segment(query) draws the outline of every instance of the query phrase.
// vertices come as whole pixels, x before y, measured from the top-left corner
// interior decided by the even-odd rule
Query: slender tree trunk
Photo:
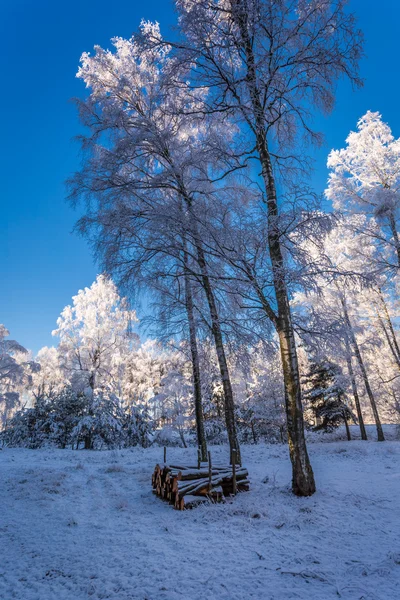
[[[204,425],[204,419],[202,399],[201,380],[199,356],[196,335],[196,328],[194,314],[194,309],[192,287],[188,269],[188,257],[186,248],[184,248],[184,270],[185,292],[185,303],[189,327],[190,346],[192,362],[194,401],[195,407],[196,424],[198,445],[201,450],[201,461],[207,461],[207,446]]]
[[[347,417],[345,411],[343,415],[346,431],[348,441],[351,441],[351,435],[349,426]]]
[[[369,381],[365,367],[357,341],[349,317],[346,303],[344,298],[342,297],[341,301],[344,313],[345,320],[348,330],[351,343],[361,371],[366,391],[370,401],[372,410],[373,412],[377,430],[377,435],[378,441],[384,441],[385,439],[376,403]]]
[[[182,443],[183,447],[186,448],[187,448],[187,445],[184,437],[184,433],[182,429],[180,427],[179,429],[179,433]]]
[[[394,213],[390,211],[389,218],[389,222],[391,231],[393,236],[396,253],[397,257],[398,265],[400,268],[400,242],[395,220]]]
[[[254,444],[258,444],[256,443],[258,442],[255,430],[254,423],[253,419],[251,419],[250,424],[251,429],[253,438]]]
[[[213,334],[224,393],[224,406],[225,418],[230,448],[230,455],[232,458],[232,450],[236,450],[236,458],[238,463],[241,464],[241,456],[239,443],[236,429],[235,408],[230,376],[224,346],[218,311],[208,272],[207,266],[202,246],[196,234],[195,241],[197,256],[197,260],[199,265],[203,287],[206,295],[209,308]]]
[[[345,341],[346,347],[346,357],[347,367],[351,383],[353,396],[355,402],[361,436],[361,439],[367,441],[367,435],[361,408],[361,405],[354,372],[351,359],[351,354],[349,342],[346,335]]]
[[[387,330],[378,311],[378,315],[381,321],[388,343],[396,362],[400,366],[400,350],[389,311],[381,289],[378,290],[380,300],[387,326]]]
[[[89,386],[91,390],[91,395],[89,403],[88,412],[88,416],[93,416],[94,412],[93,410],[94,398],[95,380],[96,378],[94,370],[90,375],[89,380]],[[88,450],[93,449],[93,442],[92,431],[87,431],[84,437],[84,449]]]
[[[203,247],[197,225],[196,216],[193,211],[192,199],[186,191],[182,181],[177,175],[177,181],[181,191],[181,196],[187,207],[189,220],[188,227],[196,250],[197,260],[200,270],[202,286],[204,290],[209,308],[211,323],[211,327],[215,345],[224,394],[224,407],[225,419],[230,449],[230,457],[232,457],[232,450],[236,450],[236,461],[241,465],[241,452],[236,430],[235,407],[233,394],[228,366],[225,353],[219,315],[213,290],[209,275]]]
[[[285,270],[280,237],[278,204],[276,186],[264,123],[264,112],[257,84],[256,63],[247,24],[248,15],[246,3],[241,0],[232,0],[233,15],[239,29],[246,58],[247,75],[246,79],[250,96],[256,142],[267,198],[268,241],[278,313],[276,323],[280,344],[280,349],[283,371],[289,448],[292,465],[292,488],[295,495],[308,496],[315,492],[315,481],[309,458],[305,439],[299,370],[291,313],[285,277]]]
[[[377,312],[378,320],[385,337],[393,357],[396,364],[400,371],[400,358],[398,354],[384,322],[378,310]]]

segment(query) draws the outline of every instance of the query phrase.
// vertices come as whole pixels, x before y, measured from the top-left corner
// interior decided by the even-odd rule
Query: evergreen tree
[[[346,391],[343,384],[343,376],[340,367],[334,363],[326,360],[311,363],[310,368],[304,379],[305,389],[304,399],[309,402],[309,405],[314,417],[314,430],[318,430],[331,431],[344,422],[347,430],[348,420],[356,420],[353,414],[345,402],[346,395]]]

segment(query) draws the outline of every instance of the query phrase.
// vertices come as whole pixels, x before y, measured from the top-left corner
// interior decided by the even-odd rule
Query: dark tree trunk
[[[89,386],[91,390],[91,395],[89,400],[88,409],[88,416],[94,416],[94,409],[93,409],[95,394],[96,372],[94,369],[90,374],[89,379]],[[91,431],[87,431],[84,437],[84,449],[89,450],[93,449],[93,437]]]
[[[184,432],[180,429],[179,428],[179,433],[182,443],[183,447],[186,448],[187,448],[187,446],[184,436]]]
[[[361,371],[366,391],[369,398],[375,421],[376,425],[378,441],[384,441],[385,439],[376,403],[369,381],[363,360],[361,354],[349,317],[345,299],[342,296],[341,300],[345,319],[351,343]]]
[[[351,354],[349,342],[346,336],[345,342],[346,346],[346,356],[347,366],[352,388],[353,397],[355,402],[361,436],[361,439],[367,441],[367,435],[366,431],[363,417],[361,407],[356,381],[351,359]]]
[[[268,241],[278,315],[275,323],[279,337],[281,358],[283,371],[289,448],[292,465],[292,488],[295,495],[308,496],[314,494],[316,487],[305,440],[300,381],[296,348],[289,301],[285,277],[285,268],[281,246],[277,192],[264,122],[264,112],[257,84],[256,64],[252,44],[247,26],[247,8],[244,2],[237,0],[231,3],[234,9],[233,14],[240,32],[243,49],[246,59],[247,75],[246,79],[251,100],[252,118],[258,154],[267,197]]]
[[[197,256],[197,260],[199,265],[203,287],[207,298],[212,326],[212,332],[215,344],[219,367],[224,393],[224,406],[225,418],[230,448],[230,456],[232,456],[232,450],[236,450],[237,463],[241,464],[241,456],[239,442],[237,437],[234,400],[229,371],[225,353],[222,334],[218,312],[214,295],[209,276],[203,249],[197,235],[195,241]]]
[[[346,412],[344,412],[343,415],[346,431],[348,441],[351,441],[351,435],[349,426],[348,421],[346,414]]]
[[[189,329],[190,346],[192,363],[194,399],[196,422],[197,437],[198,445],[201,451],[201,461],[207,461],[207,446],[204,427],[204,420],[201,385],[201,379],[199,357],[196,334],[192,288],[190,277],[188,270],[188,257],[186,249],[184,247],[184,269],[185,291],[185,303],[187,314]]]
[[[208,272],[208,269],[195,215],[193,209],[191,197],[187,194],[181,182],[182,197],[187,207],[189,219],[188,228],[190,232],[196,252],[196,257],[200,272],[200,280],[205,293],[209,309],[212,333],[214,340],[220,373],[224,394],[224,407],[225,419],[230,449],[230,455],[232,458],[232,450],[236,450],[237,463],[241,464],[241,458],[240,447],[237,435],[236,427],[235,410],[234,400],[230,377],[224,346],[218,310],[212,286]]]
[[[396,255],[399,268],[400,266],[400,242],[395,220],[394,213],[390,211],[389,218],[389,223],[391,231],[393,236],[396,253]]]
[[[378,292],[381,306],[383,310],[384,319],[383,317],[382,319],[379,309],[377,310],[380,323],[395,361],[400,370],[400,350],[395,332],[388,308],[382,292],[379,288]]]

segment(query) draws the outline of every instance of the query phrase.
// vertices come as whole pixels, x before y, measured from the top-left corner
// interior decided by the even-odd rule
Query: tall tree
[[[137,39],[159,34],[158,26],[142,22],[140,35],[129,40],[114,39],[115,53],[105,51],[97,47],[94,57],[84,54],[78,74],[92,90],[89,98],[80,105],[83,122],[91,128],[92,137],[86,140],[86,147],[91,153],[82,172],[76,176],[73,185],[75,195],[88,197],[98,203],[95,211],[92,205],[82,226],[94,225],[101,254],[106,260],[107,268],[132,273],[135,265],[147,263],[147,269],[163,255],[173,257],[176,266],[180,264],[182,280],[187,270],[182,260],[191,245],[191,255],[198,265],[199,277],[207,302],[224,390],[226,423],[231,447],[236,449],[240,461],[240,452],[236,431],[233,394],[225,352],[217,302],[206,254],[197,224],[197,218],[203,207],[202,199],[211,192],[207,172],[209,164],[220,161],[218,148],[214,142],[213,124],[186,113],[199,108],[203,102],[202,94],[192,94],[184,78],[185,71],[179,72],[176,90],[165,85],[171,78],[171,61],[168,48],[151,49],[138,44]]]
[[[400,207],[400,139],[395,139],[388,125],[382,121],[381,114],[369,111],[357,122],[357,131],[350,133],[346,140],[346,148],[331,151],[328,158],[328,168],[330,168],[329,184],[326,193],[327,197],[332,200],[335,208],[351,214],[361,213],[367,216],[362,232],[378,250],[376,260],[382,269],[400,267],[399,211]]]
[[[207,100],[208,114],[229,114],[238,129],[238,144],[233,153],[245,152],[259,162],[265,195],[269,256],[272,271],[275,296],[270,312],[279,336],[283,369],[290,454],[293,470],[293,492],[299,495],[312,495],[316,489],[305,441],[298,364],[288,291],[282,223],[280,219],[279,176],[283,173],[284,179],[300,166],[304,167],[303,152],[297,145],[299,135],[319,139],[309,125],[310,104],[329,112],[333,105],[335,81],[342,75],[348,76],[358,85],[357,65],[361,52],[361,37],[354,25],[354,17],[346,13],[344,1],[313,0],[309,2],[282,0],[273,3],[261,0],[232,0],[222,3],[216,0],[178,1],[182,39],[175,44],[182,64],[193,66],[191,74],[193,85],[211,90]]]

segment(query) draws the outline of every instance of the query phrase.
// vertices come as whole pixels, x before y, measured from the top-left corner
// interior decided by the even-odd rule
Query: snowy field
[[[315,497],[301,499],[293,497],[289,491],[290,471],[287,447],[262,445],[243,447],[243,461],[250,471],[251,491],[224,505],[203,506],[191,511],[177,512],[152,494],[150,480],[154,466],[162,457],[162,448],[91,452],[80,451],[4,449],[0,453],[0,600],[81,600],[85,599],[140,600],[245,600],[332,599],[394,600],[400,597],[400,442],[390,441],[385,443],[336,441],[310,444],[310,453],[318,487]],[[194,449],[168,449],[168,459],[189,461],[195,454]],[[226,448],[211,449],[216,460],[226,458]]]

